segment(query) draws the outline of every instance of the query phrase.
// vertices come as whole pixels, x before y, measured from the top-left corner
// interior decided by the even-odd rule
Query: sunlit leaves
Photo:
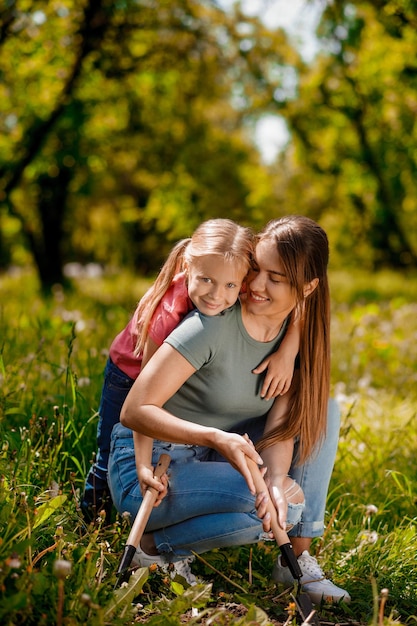
[[[343,256],[358,259],[370,266],[389,265],[400,267],[415,263],[417,248],[415,215],[404,211],[404,207],[414,207],[417,162],[414,148],[417,132],[415,122],[417,77],[415,59],[416,42],[415,11],[401,2],[385,3],[383,11],[378,3],[360,1],[331,3],[327,5],[319,31],[323,38],[324,50],[311,65],[300,72],[300,92],[296,102],[287,101],[281,109],[293,132],[297,160],[304,174],[313,184],[322,217],[333,213],[338,215],[338,232],[334,233]],[[311,199],[300,197],[303,210],[308,213],[315,209]],[[294,177],[289,194],[295,194],[300,181]],[[357,249],[358,238],[361,247],[359,256]]]

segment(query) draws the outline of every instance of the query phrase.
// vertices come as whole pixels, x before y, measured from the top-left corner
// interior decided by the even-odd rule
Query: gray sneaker
[[[163,555],[152,555],[146,554],[139,546],[132,560],[132,566],[150,567],[150,566],[155,564],[170,575],[173,580],[176,575],[183,577],[190,586],[198,585],[198,580],[192,572],[189,564],[194,560],[195,556],[187,557],[179,561],[171,562],[167,561]]]
[[[337,603],[341,601],[348,603],[352,600],[347,591],[337,586],[325,577],[325,574],[318,564],[316,558],[312,557],[306,550],[297,558],[303,575],[301,578],[302,590],[308,594],[314,604],[319,604],[323,601],[327,603]],[[289,587],[294,585],[294,580],[288,567],[282,566],[281,561],[281,556],[278,556],[272,574],[272,578],[278,583]]]

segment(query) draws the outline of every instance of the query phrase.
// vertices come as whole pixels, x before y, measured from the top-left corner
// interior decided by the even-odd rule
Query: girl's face
[[[247,280],[247,310],[251,313],[272,317],[278,321],[283,321],[296,305],[296,291],[290,285],[282,267],[274,242],[267,240],[261,241],[256,245],[253,266],[249,273]]]
[[[245,268],[233,261],[225,261],[222,257],[215,255],[205,255],[207,256],[193,259],[193,262],[187,267],[188,287],[188,293],[190,298],[197,309],[202,313],[208,316],[213,316],[218,314],[235,303],[239,295],[243,279],[245,278],[247,272]]]

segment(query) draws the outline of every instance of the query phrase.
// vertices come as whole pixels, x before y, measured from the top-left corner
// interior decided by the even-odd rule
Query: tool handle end
[[[302,576],[302,572],[298,561],[296,557],[291,543],[286,543],[279,546],[282,556],[285,560],[289,568],[292,575],[295,580],[299,580]]]
[[[129,570],[131,563],[136,551],[136,547],[132,545],[127,544],[124,549],[124,552],[120,561],[118,569],[116,574],[118,577],[116,586],[120,586],[123,582],[127,582],[130,576],[130,572]]]

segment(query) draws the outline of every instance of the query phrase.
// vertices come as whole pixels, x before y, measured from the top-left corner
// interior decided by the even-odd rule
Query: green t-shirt
[[[250,337],[243,325],[240,302],[218,316],[206,317],[196,310],[189,314],[177,328],[164,340],[186,358],[197,370],[163,407],[176,416],[195,423],[227,430],[233,430],[233,426],[246,419],[266,415],[273,402],[261,399],[260,392],[264,376],[251,373],[266,357],[277,349],[285,333],[285,322],[277,338],[269,342],[259,342]]]

